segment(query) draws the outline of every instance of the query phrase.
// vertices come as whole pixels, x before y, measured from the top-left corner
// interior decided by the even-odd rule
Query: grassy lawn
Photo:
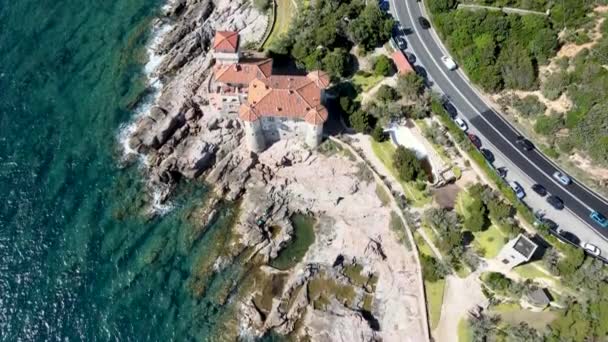
[[[539,278],[548,280],[553,282],[557,287],[561,287],[561,283],[560,279],[554,276],[547,272],[545,272],[541,265],[541,260],[533,262],[518,266],[513,269],[514,271],[522,277],[528,279],[537,279]]]
[[[458,341],[461,342],[469,342],[473,340],[472,332],[471,331],[470,326],[467,319],[465,318],[464,318],[459,321],[457,330],[458,332]]]
[[[431,202],[432,197],[424,192],[418,189],[415,182],[406,182],[399,180],[397,171],[392,164],[392,157],[395,152],[396,148],[390,140],[381,143],[374,141],[371,142],[373,151],[393,176],[398,180],[402,187],[408,200],[414,207],[421,207]]]
[[[480,232],[474,232],[473,234],[475,238],[473,243],[478,254],[483,255],[486,259],[491,259],[496,257],[501,249],[505,244],[505,238],[508,238],[496,225],[492,224],[486,231]],[[483,253],[480,252],[483,250]]]
[[[277,5],[276,10],[276,19],[275,24],[271,33],[268,39],[264,45],[264,49],[270,46],[273,40],[277,39],[282,34],[287,32],[293,15],[298,11],[292,0],[276,0]]]
[[[362,71],[358,71],[352,78],[352,81],[355,86],[361,87],[362,92],[366,92],[378,84],[385,77],[381,75],[376,75]]]
[[[472,203],[474,199],[471,196],[466,190],[463,190],[459,192],[459,193],[456,200],[455,209],[458,214],[465,218],[469,217],[469,213],[467,209],[468,206]]]
[[[441,310],[445,286],[445,279],[440,280],[435,282],[431,282],[424,280],[426,300],[430,323],[433,330],[436,327],[439,321],[441,314]],[[417,231],[414,234],[416,244],[420,253],[429,256],[436,257],[429,246]],[[425,232],[431,236],[432,236],[430,230]]]
[[[391,198],[389,194],[380,184],[376,184],[376,194],[380,200],[383,206],[387,206],[390,204],[391,200]]]
[[[429,317],[431,329],[435,329],[440,319],[441,314],[441,310],[445,286],[445,279],[438,280],[440,281],[432,282],[424,281],[425,285],[425,291],[427,299],[427,309],[429,313]]]

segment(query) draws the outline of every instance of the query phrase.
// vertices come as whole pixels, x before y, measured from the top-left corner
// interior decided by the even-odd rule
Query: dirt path
[[[479,279],[480,270],[472,273],[464,279],[453,275],[447,276],[440,320],[433,334],[436,341],[447,342],[458,342],[458,324],[461,319],[466,317],[468,311],[477,305],[485,306],[488,302],[481,290],[481,285]]]

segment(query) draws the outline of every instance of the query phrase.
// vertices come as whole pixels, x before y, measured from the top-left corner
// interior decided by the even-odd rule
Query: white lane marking
[[[544,172],[525,155],[503,135],[500,131],[493,127],[491,123],[484,117],[462,92],[458,89],[439,64],[431,53],[428,47],[415,28],[414,33],[417,36],[430,58],[454,89],[474,111],[480,117],[519,154],[525,159],[542,174],[565,192],[567,193],[584,207],[591,211],[591,208],[567,190],[551,176],[549,176]],[[415,26],[413,17],[409,7],[408,1],[404,0],[405,2],[409,18]],[[398,12],[396,16],[399,16]]]
[[[477,88],[459,67],[456,72],[473,92],[477,94],[478,98],[490,109],[495,112],[495,115],[505,124],[510,127],[513,132],[520,133],[517,129],[506,120],[494,107],[491,103],[489,103]],[[571,176],[572,181],[576,183],[588,193],[604,204],[608,206],[608,199],[604,198],[593,190],[588,187],[582,182]],[[429,30],[437,46],[442,53],[446,55],[450,55],[449,52],[435,31],[432,26]],[[565,173],[560,166],[538,150],[535,152],[542,158],[550,164],[557,170]],[[418,5],[422,14],[428,16],[426,9],[420,1]],[[406,1],[406,8],[407,6],[407,0],[403,0]],[[427,48],[427,52],[431,52]],[[546,175],[550,176],[547,172]],[[420,39],[422,41],[421,36]],[[408,11],[409,13],[409,6]]]

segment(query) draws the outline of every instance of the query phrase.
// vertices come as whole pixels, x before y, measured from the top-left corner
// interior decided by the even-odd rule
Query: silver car
[[[554,174],[553,172],[553,177],[559,181],[560,183],[564,185],[568,185],[572,182],[570,178],[566,175],[561,172],[557,171]]]

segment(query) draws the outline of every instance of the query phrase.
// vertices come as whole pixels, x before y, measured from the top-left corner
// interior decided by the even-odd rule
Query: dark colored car
[[[580,240],[577,236],[572,233],[568,231],[562,230],[561,229],[558,233],[561,237],[573,243],[573,244],[580,245]]]
[[[523,150],[528,151],[535,149],[533,143],[521,136],[518,136],[516,140],[516,142]]]
[[[472,144],[477,148],[481,148],[481,140],[475,135],[470,133],[467,135]]]
[[[535,184],[532,186],[532,190],[541,196],[543,196],[543,197],[547,194],[547,190],[541,185],[539,184]]]
[[[403,50],[407,48],[407,44],[404,38],[402,37],[395,37],[395,40],[399,48],[399,49]]]
[[[508,169],[505,167],[500,167],[496,169],[500,177],[504,179],[507,175]]]
[[[495,160],[495,158],[492,152],[487,149],[483,149],[483,147],[480,151],[484,157],[488,162],[493,163]]]
[[[550,219],[544,218],[541,221],[542,224],[546,226],[549,230],[556,230],[558,226],[558,224]]]
[[[443,102],[443,106],[444,108],[448,113],[453,120],[457,115],[458,113],[456,109],[451,103],[446,101]]]
[[[430,23],[426,18],[422,17],[418,17],[418,18],[419,23],[423,29],[429,29],[431,27]]]
[[[562,210],[564,208],[564,204],[562,200],[558,197],[554,195],[551,195],[546,199],[548,203],[556,209],[558,210]]]
[[[416,56],[410,53],[407,53],[406,51],[406,56],[408,61],[412,64],[414,64],[416,61]]]

